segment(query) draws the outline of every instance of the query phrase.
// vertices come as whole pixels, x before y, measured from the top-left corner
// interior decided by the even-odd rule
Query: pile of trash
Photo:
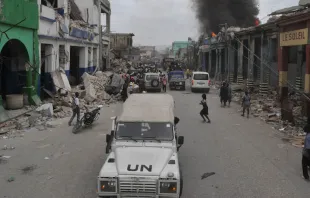
[[[298,139],[303,139],[298,137],[306,135],[303,131],[303,127],[305,126],[307,119],[306,117],[302,116],[301,98],[296,96],[291,96],[285,105],[281,106],[281,105],[278,99],[278,95],[275,90],[269,89],[268,93],[264,95],[260,95],[258,89],[252,89],[251,92],[251,109],[250,111],[253,116],[259,118],[267,123],[273,125],[273,128],[283,133],[288,137],[294,137]],[[240,104],[241,104],[244,93],[244,89],[243,85],[232,85],[232,100]],[[302,141],[298,144],[302,145]],[[241,113],[242,109],[239,110]]]

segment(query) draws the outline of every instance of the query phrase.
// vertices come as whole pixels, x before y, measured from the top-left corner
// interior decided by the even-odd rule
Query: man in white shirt
[[[79,98],[77,97],[79,97],[79,93],[77,92],[76,91],[74,98],[73,96],[72,107],[73,114],[68,124],[69,124],[70,127],[73,120],[75,117],[76,115],[77,119],[77,122],[79,122],[80,116]]]

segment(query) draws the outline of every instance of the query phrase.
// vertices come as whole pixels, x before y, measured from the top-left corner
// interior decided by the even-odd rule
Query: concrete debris
[[[36,109],[37,112],[39,112],[44,116],[52,117],[54,113],[53,109],[53,105],[52,103],[48,103],[46,104],[45,104]]]
[[[129,69],[132,65],[132,63],[123,59],[112,59],[111,64],[111,66],[114,72],[119,74],[122,73],[127,73]]]
[[[0,138],[5,139],[19,137],[23,137],[25,132],[33,128],[41,131],[50,128],[54,128],[58,126],[54,119],[60,119],[72,116],[72,102],[74,93],[78,92],[79,94],[81,113],[86,113],[86,108],[91,109],[99,105],[109,104],[117,102],[122,99],[120,94],[125,80],[121,77],[128,71],[128,68],[132,68],[132,63],[122,59],[113,59],[111,62],[111,66],[112,70],[104,72],[98,71],[92,75],[87,73],[82,74],[83,83],[75,87],[71,87],[68,79],[64,71],[58,71],[52,72],[52,77],[56,92],[45,90],[51,98],[45,99],[44,104],[38,107],[29,109],[30,111],[34,109],[31,113],[27,113],[9,121],[0,124]],[[137,89],[139,88],[135,85],[128,87],[130,88]],[[29,107],[25,107],[26,110]]]
[[[303,116],[302,111],[302,102],[301,98],[295,95],[290,96],[289,99],[281,104],[278,96],[277,91],[269,89],[267,93],[263,95],[259,94],[258,86],[251,89],[250,93],[251,97],[251,107],[250,112],[254,117],[258,117],[262,120],[272,125],[274,129],[279,131],[285,135],[292,137],[300,137],[300,135],[303,135],[303,127],[305,126],[307,119]],[[243,95],[245,90],[243,85],[236,85],[232,84],[231,87],[233,92],[231,100],[241,104]],[[294,144],[297,144],[295,140]]]

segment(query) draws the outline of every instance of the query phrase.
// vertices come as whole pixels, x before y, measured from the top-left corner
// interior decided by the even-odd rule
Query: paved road
[[[310,184],[301,179],[300,150],[284,143],[280,139],[277,132],[272,130],[271,127],[254,118],[249,119],[241,117],[235,104],[230,108],[221,108],[217,96],[211,92],[208,96],[210,116],[212,120],[211,124],[202,123],[198,113],[201,107],[199,103],[201,98],[199,94],[195,94],[179,91],[170,92],[176,99],[176,113],[181,119],[178,128],[180,134],[185,136],[185,144],[180,151],[180,159],[183,171],[185,189],[182,197],[187,198],[197,197],[201,198],[210,197],[228,198],[271,197],[305,198],[310,196]],[[105,158],[105,134],[109,132],[111,126],[110,117],[118,114],[120,110],[120,105],[114,105],[103,108],[101,118],[92,128],[74,136],[71,132],[66,120],[60,120],[62,126],[44,131],[29,130],[24,137],[5,140],[0,140],[0,149],[5,145],[17,147],[13,150],[0,151],[0,155],[12,156],[6,163],[0,164],[0,197],[13,198],[40,198],[44,197],[53,198],[91,198],[96,197],[96,178]],[[215,172],[215,175],[203,180],[199,179],[204,172]],[[32,166],[34,170],[22,171],[26,166]],[[6,180],[13,176],[15,180],[10,183]]]

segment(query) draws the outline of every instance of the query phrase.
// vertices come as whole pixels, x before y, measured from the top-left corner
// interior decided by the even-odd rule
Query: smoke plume
[[[256,0],[191,0],[194,2],[194,6],[196,13],[196,15],[200,23],[201,32],[206,33],[216,32],[217,33],[220,29],[219,24],[223,24],[227,23],[229,27],[230,26],[247,27],[255,25],[256,16],[258,15],[259,11],[258,5]]]

